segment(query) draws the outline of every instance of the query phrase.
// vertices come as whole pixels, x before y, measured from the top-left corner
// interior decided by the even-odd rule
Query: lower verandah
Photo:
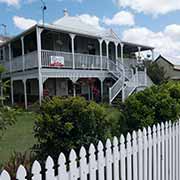
[[[114,80],[110,78],[107,78],[103,81],[101,81],[97,78],[81,78],[75,83],[74,83],[68,78],[48,78],[43,84],[43,98],[48,97],[59,96],[63,97],[74,96],[81,96],[85,98],[87,100],[93,100],[97,102],[108,102],[109,100],[109,87],[111,87],[114,82]],[[39,101],[39,93],[38,80],[36,79],[26,80],[27,101],[27,105],[29,106]],[[13,82],[14,100],[14,104],[18,105],[23,106],[25,105],[24,86],[22,80],[18,80]]]

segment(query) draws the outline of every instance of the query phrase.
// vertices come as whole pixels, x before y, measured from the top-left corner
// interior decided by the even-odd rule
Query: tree
[[[5,71],[5,69],[1,64],[0,66],[0,99],[1,103],[0,110],[0,138],[1,138],[4,131],[5,130],[6,130],[8,126],[12,125],[16,120],[16,116],[18,112],[16,109],[11,108],[7,106],[4,106],[4,100],[6,99],[5,92],[6,94],[6,90],[9,86],[9,81],[3,81],[2,75]]]
[[[159,66],[157,62],[148,62],[150,63],[146,63],[147,71],[148,76],[150,77],[153,82],[153,83],[158,85],[159,84],[163,84],[161,83],[168,81],[166,80],[170,79],[165,76],[165,72],[164,68]]]
[[[15,109],[7,106],[2,106],[4,107],[0,107],[0,138],[2,138],[3,133],[7,128],[8,126],[13,125],[16,121],[17,116],[18,112],[19,111]]]
[[[92,101],[90,102],[81,97],[73,97],[65,98],[59,97],[55,97],[50,100],[45,100],[41,108],[41,114],[35,124],[34,132],[38,142],[34,147],[35,152],[36,152],[39,159],[45,159],[49,154],[56,159],[61,151],[67,153],[73,148],[77,150],[83,145],[87,147],[92,143],[96,143],[100,140],[104,141],[108,138],[111,138],[115,135],[119,135],[121,128],[121,124],[123,121],[123,115],[119,110],[112,108],[107,107],[103,105],[100,105]]]
[[[154,86],[150,88],[145,89],[145,90],[135,94],[131,96],[125,101],[123,109],[124,114],[126,123],[128,128],[127,131],[131,131],[140,128],[144,127],[151,126],[154,124],[163,122],[168,121],[170,120],[175,121],[179,118],[180,114],[180,103],[179,99],[180,95],[180,83],[169,82],[158,86]]]
[[[5,81],[4,82],[2,76],[5,71],[6,71],[4,67],[1,65],[0,66],[0,96],[1,106],[4,106],[4,101],[6,98],[6,94],[5,96],[6,91],[9,86],[9,80]]]

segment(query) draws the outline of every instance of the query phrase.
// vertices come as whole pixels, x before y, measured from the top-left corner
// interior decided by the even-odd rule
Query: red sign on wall
[[[51,61],[49,65],[51,67],[64,67],[64,57],[60,56],[51,56]]]

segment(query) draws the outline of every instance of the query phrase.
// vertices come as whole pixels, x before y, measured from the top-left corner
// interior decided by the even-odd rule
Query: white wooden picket
[[[165,144],[164,129],[164,125],[165,124],[161,123],[161,129],[162,127],[161,132],[161,137],[160,138],[162,139],[161,144],[161,168],[160,166],[161,170],[161,179],[165,179],[165,152],[164,154],[165,148]]]
[[[133,140],[132,141],[133,145],[132,150],[133,148],[133,154],[132,152],[133,156],[133,178],[134,180],[138,180],[137,165],[137,151],[138,153],[137,146],[137,136],[135,131],[133,131],[132,136],[133,136]]]
[[[148,151],[148,180],[152,180],[152,174],[153,176],[152,171],[152,132],[150,127],[148,127],[148,148],[149,146]]]
[[[108,138],[104,146],[100,140],[96,148],[92,143],[90,146],[88,151],[82,146],[78,155],[73,149],[70,153],[68,160],[63,153],[60,153],[58,160],[58,166],[55,166],[54,161],[49,155],[45,163],[45,169],[43,169],[39,162],[35,161],[32,166],[30,176],[32,180],[41,180],[44,175],[46,180],[179,180],[180,178],[180,121],[174,123],[168,122],[155,125],[151,129],[150,127],[127,134],[126,138],[121,134],[119,141],[117,137],[114,137],[112,142]],[[27,171],[21,164],[17,170],[16,177],[17,180],[27,180]],[[0,180],[12,180],[6,169],[0,173]]]
[[[168,180],[169,178],[169,147],[168,149],[169,145],[168,138],[169,137],[168,124],[166,121],[165,126],[165,171],[166,169],[165,174],[165,180]]]

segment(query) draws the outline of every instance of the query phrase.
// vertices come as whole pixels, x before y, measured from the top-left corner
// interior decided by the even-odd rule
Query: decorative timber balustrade
[[[73,54],[68,52],[54,51],[46,50],[42,50],[41,53],[41,64],[42,68],[59,68],[63,69],[63,68],[67,69],[71,69],[98,70],[108,70],[108,64],[109,60],[104,55],[101,59],[101,57],[97,55],[93,55],[76,53],[74,55],[74,61],[75,63],[73,67]],[[37,51],[35,51],[30,53],[23,55],[25,56],[20,56],[7,61],[2,61],[1,63],[6,69],[6,73],[12,72],[16,72],[30,69],[37,68],[38,66],[38,55]]]
[[[114,137],[113,141],[107,140],[104,147],[100,140],[96,148],[92,143],[88,151],[83,146],[78,154],[73,150],[71,150],[68,160],[65,156],[62,152],[58,160],[58,164],[57,175],[55,175],[54,163],[53,159],[49,156],[46,161],[45,166],[45,180],[179,180],[180,178],[180,121],[174,123],[168,122],[159,124],[156,126],[145,128],[143,130],[133,131],[131,135],[129,132],[125,138],[122,134],[120,139]],[[42,180],[42,168],[38,161],[35,161],[31,169],[32,180]],[[25,168],[22,165],[18,168],[16,176],[17,180],[26,180],[27,172]],[[3,170],[0,176],[0,180],[12,180],[6,170]]]
[[[113,69],[113,71],[117,70],[114,68],[116,68],[115,64],[112,64],[113,61],[109,60],[106,56],[93,55],[85,54],[75,53],[73,58],[73,55],[73,54],[69,52],[65,52],[49,50],[41,50],[41,64],[42,68],[58,68],[73,69],[102,70],[106,70]],[[2,61],[1,63],[6,69],[7,73],[11,72],[15,72],[27,70],[37,68],[38,66],[38,53],[37,51],[33,51],[33,52],[26,54],[23,56],[16,57],[9,60]],[[132,62],[130,63],[130,59],[127,59],[127,64],[130,64],[130,65],[135,64],[135,60],[132,59]],[[118,64],[118,66],[123,66],[119,59],[117,62],[113,62]],[[126,59],[124,59],[124,62],[126,62]],[[74,58],[74,63],[73,65],[73,60]]]

